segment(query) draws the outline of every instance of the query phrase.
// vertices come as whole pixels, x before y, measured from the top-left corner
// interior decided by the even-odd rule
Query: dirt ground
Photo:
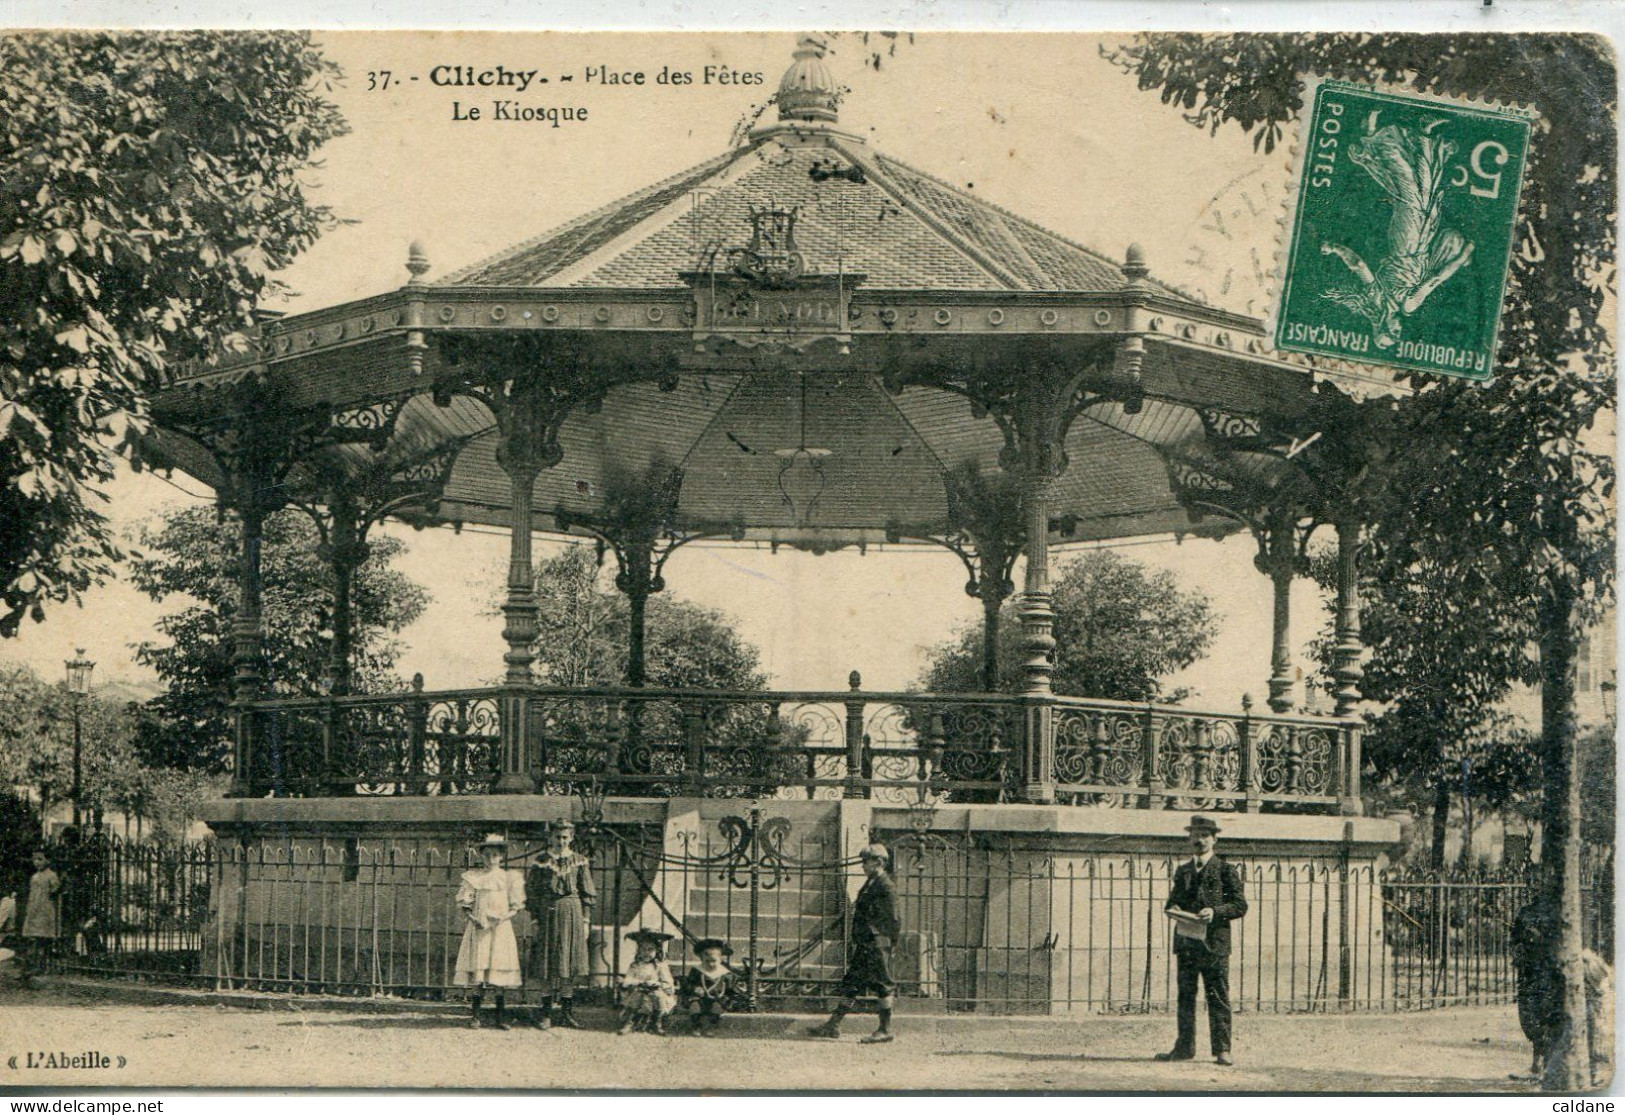
[[[810,1019],[785,1015],[728,1018],[716,1038],[614,1036],[608,1011],[582,1011],[591,1031],[468,1031],[463,1014],[295,1009],[285,1000],[270,1008],[141,1002],[62,985],[31,990],[0,989],[0,1092],[9,1087],[140,1086],[420,1088],[429,1087],[541,1089],[900,1089],[1072,1091],[1533,1091],[1533,1085],[1508,1078],[1528,1065],[1528,1051],[1511,1008],[1471,1008],[1402,1015],[1237,1016],[1235,1068],[1223,1068],[1206,1059],[1177,1065],[1153,1062],[1150,1054],[1172,1045],[1173,1019],[1164,1016],[1018,1020],[899,1015],[895,1045],[861,1046],[857,1040],[873,1026],[870,1017],[851,1018],[839,1044],[803,1036]],[[90,1070],[27,1068],[29,1054],[98,1052],[124,1067]]]

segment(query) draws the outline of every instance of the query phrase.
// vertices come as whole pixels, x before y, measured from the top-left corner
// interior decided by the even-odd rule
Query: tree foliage
[[[1449,35],[1336,33],[1312,35],[1143,35],[1107,57],[1210,133],[1233,121],[1271,151],[1302,106],[1302,78],[1312,73],[1454,96],[1528,105],[1538,113],[1523,189],[1493,383],[1481,386],[1419,374],[1409,377],[1417,392],[1402,406],[1386,484],[1354,493],[1367,526],[1365,565],[1380,582],[1427,569],[1445,572],[1463,600],[1513,613],[1535,632],[1539,648],[1542,706],[1543,841],[1549,851],[1546,902],[1562,915],[1556,948],[1564,971],[1566,1035],[1549,1062],[1548,1085],[1583,1087],[1585,1008],[1579,953],[1578,815],[1580,791],[1572,683],[1575,649],[1583,626],[1613,591],[1613,411],[1616,388],[1611,310],[1616,291],[1617,115],[1615,58],[1605,38],[1575,34]]]
[[[78,699],[61,683],[47,683],[28,667],[0,668],[0,785],[25,793],[38,803],[42,818],[56,804],[72,799],[75,701],[80,702],[82,804],[86,807],[116,808],[138,774],[134,748],[135,714],[126,704],[100,699],[93,693]]]
[[[0,635],[14,634],[24,614],[40,621],[47,603],[72,599],[109,571],[119,549],[97,504],[120,456],[127,456],[148,424],[148,399],[166,365],[204,355],[249,322],[256,306],[279,286],[274,276],[333,221],[327,210],[308,201],[304,176],[321,146],[346,130],[336,108],[322,94],[339,75],[306,35],[284,32],[56,32],[0,36],[0,308]]]
[[[1170,571],[1155,571],[1104,549],[1084,554],[1063,567],[1052,587],[1056,657],[1052,685],[1057,694],[1136,701],[1182,699],[1184,692],[1163,690],[1163,679],[1203,657],[1217,632],[1218,620],[1205,593],[1182,590]],[[937,692],[973,692],[981,688],[982,646],[980,629],[973,624],[936,650],[921,680],[922,688]],[[1019,691],[1022,677],[1018,604],[1006,603],[1000,630],[1000,691]]]
[[[1532,685],[1538,680],[1533,617],[1527,610],[1508,607],[1491,585],[1459,582],[1431,560],[1406,568],[1389,568],[1380,579],[1365,569],[1360,580],[1362,640],[1370,652],[1361,686],[1368,708],[1362,754],[1380,782],[1394,788],[1408,807],[1419,814],[1433,812],[1433,866],[1443,866],[1445,827],[1451,801],[1467,794],[1489,808],[1503,808],[1539,787],[1536,741],[1499,708],[1517,684]],[[1336,557],[1321,552],[1312,556],[1310,572],[1324,590],[1336,589]],[[1323,678],[1334,683],[1335,633],[1329,625],[1315,644]],[[1463,762],[1471,765],[1464,779]]]
[[[540,612],[539,637],[536,646],[538,673],[548,683],[573,686],[616,686],[624,682],[628,647],[628,608],[624,595],[602,588],[602,570],[590,547],[570,547],[537,565],[535,585]],[[758,689],[767,685],[757,649],[742,640],[725,614],[692,603],[658,595],[649,600],[646,635],[647,681],[654,687],[733,689]]]
[[[158,638],[135,646],[136,660],[154,669],[167,688],[148,705],[157,718],[144,723],[139,736],[141,756],[148,765],[209,772],[222,771],[229,751],[233,667],[231,629],[240,596],[235,576],[240,527],[234,516],[219,517],[211,508],[195,507],[172,512],[139,536],[144,555],[131,563],[131,583],[156,601],[179,599],[187,603],[157,621]],[[330,567],[318,557],[318,534],[309,516],[290,508],[266,518],[261,552],[266,673],[275,694],[318,696],[332,641]],[[393,669],[401,647],[395,636],[421,614],[429,599],[424,589],[389,565],[406,547],[397,539],[385,536],[371,541],[371,556],[356,570],[352,592],[356,693],[399,687]]]

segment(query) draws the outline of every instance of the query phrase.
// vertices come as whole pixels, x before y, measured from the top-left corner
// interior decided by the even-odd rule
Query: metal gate
[[[743,977],[745,991],[738,1009],[757,1010],[764,1001],[783,1002],[831,995],[843,972],[848,928],[848,883],[859,875],[856,860],[840,857],[838,832],[817,828],[796,834],[789,818],[767,815],[762,806],[752,805],[719,820],[658,838],[588,819],[578,830],[580,845],[592,858],[601,893],[593,919],[608,971],[623,971],[629,961],[627,934],[645,926],[674,935],[667,957],[679,977],[694,954],[694,941],[721,938],[733,949],[730,965]]]

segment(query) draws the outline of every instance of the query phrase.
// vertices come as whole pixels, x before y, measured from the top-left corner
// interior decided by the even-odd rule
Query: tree
[[[539,637],[533,648],[544,683],[578,687],[626,687],[632,615],[624,593],[603,589],[601,559],[589,546],[571,546],[536,567],[535,583],[539,609]],[[657,594],[648,599],[645,620],[646,685],[655,689],[758,690],[766,686],[757,650],[740,638],[730,619],[718,611]],[[772,761],[764,765],[758,748],[765,743],[791,747],[805,736],[789,725],[768,738],[774,724],[766,704],[728,704],[712,708],[706,722],[707,774],[715,778],[733,771],[741,775],[741,783],[710,782],[707,793],[717,796],[751,796],[782,774]],[[657,697],[623,704],[628,720],[618,763],[643,775],[669,771],[669,758],[640,743],[682,738],[681,703]],[[552,759],[562,769],[597,770],[604,738],[591,701],[569,703],[552,713]],[[668,782],[644,782],[638,792],[657,795],[683,793],[681,779]],[[777,764],[799,768],[792,755],[772,757]],[[781,777],[788,782],[793,772],[785,768]]]
[[[91,695],[77,699],[62,683],[48,684],[26,666],[0,670],[0,784],[28,795],[38,802],[40,820],[47,820],[52,805],[71,799],[73,780],[74,702],[79,699],[81,742],[81,801],[87,809],[105,808],[120,793],[121,779],[134,757],[134,720],[126,706]]]
[[[0,792],[0,897],[13,896],[20,902],[25,895],[31,871],[31,855],[41,844],[41,817],[27,798],[16,793]]]
[[[1370,651],[1361,688],[1370,708],[1362,751],[1378,779],[1400,790],[1413,809],[1432,813],[1431,863],[1443,868],[1451,802],[1468,794],[1490,808],[1501,808],[1537,787],[1535,742],[1498,708],[1516,685],[1537,682],[1533,624],[1527,611],[1506,607],[1494,585],[1453,577],[1432,560],[1406,568],[1386,568],[1379,578],[1367,567],[1360,579],[1362,641]],[[1310,573],[1324,590],[1336,588],[1336,555],[1320,552],[1311,556]],[[1327,682],[1334,682],[1336,633],[1328,626],[1316,643],[1315,653]]]
[[[1208,598],[1199,591],[1184,592],[1169,571],[1154,571],[1105,549],[1086,553],[1063,567],[1053,587],[1054,635],[1057,645],[1052,687],[1057,694],[1135,701],[1183,699],[1183,691],[1163,692],[1162,679],[1202,658],[1218,629]],[[919,684],[934,692],[969,692],[981,689],[982,633],[978,626],[968,626],[954,639],[936,649]],[[1019,623],[1001,623],[999,691],[1017,692],[1022,684]],[[1006,603],[1007,615],[1014,620],[1016,604]]]
[[[249,323],[256,306],[281,285],[273,277],[333,222],[328,210],[308,202],[304,175],[320,147],[346,130],[336,108],[321,95],[339,75],[306,35],[286,32],[52,33],[0,37],[0,328],[0,635],[14,635],[24,614],[42,621],[46,603],[73,599],[110,571],[119,550],[97,503],[119,457],[132,458],[137,438],[148,429],[148,400],[165,366],[207,354]]]
[[[624,683],[628,645],[629,615],[625,596],[599,587],[602,571],[590,547],[572,546],[537,565],[535,583],[540,615],[536,651],[541,675],[548,683],[569,686],[616,686]],[[660,688],[759,689],[767,685],[757,650],[741,639],[728,618],[718,611],[659,595],[650,599],[647,620],[647,663],[649,684]]]
[[[190,603],[157,621],[162,640],[146,640],[135,647],[136,660],[153,668],[167,689],[148,703],[156,718],[144,722],[139,733],[140,753],[148,766],[208,772],[222,771],[230,753],[230,707],[233,679],[231,630],[239,596],[234,560],[239,534],[235,518],[200,507],[172,512],[139,536],[145,555],[131,562],[131,583],[158,602],[179,596]],[[293,696],[319,696],[331,645],[331,572],[318,556],[318,533],[307,514],[290,508],[266,518],[262,546],[266,670],[276,693]],[[393,668],[401,646],[393,636],[418,618],[429,600],[425,589],[388,566],[406,548],[400,540],[385,536],[371,543],[371,556],[355,571],[353,602],[356,693],[398,688]]]
[[[1541,678],[1544,904],[1558,930],[1552,939],[1564,993],[1565,1028],[1549,1059],[1545,1086],[1566,1091],[1587,1086],[1585,998],[1580,948],[1580,786],[1573,684],[1576,648],[1584,623],[1612,590],[1612,456],[1593,429],[1612,408],[1616,389],[1611,315],[1616,273],[1617,162],[1615,60],[1606,39],[1582,35],[1426,35],[1345,33],[1312,35],[1144,35],[1107,57],[1206,131],[1236,122],[1267,152],[1282,138],[1284,123],[1301,111],[1302,75],[1313,73],[1479,99],[1527,104],[1540,113],[1523,187],[1519,236],[1512,258],[1494,381],[1485,387],[1413,374],[1415,393],[1400,411],[1406,453],[1393,455],[1388,495],[1366,505],[1368,565],[1379,579],[1432,563],[1498,606],[1525,615],[1536,634]]]

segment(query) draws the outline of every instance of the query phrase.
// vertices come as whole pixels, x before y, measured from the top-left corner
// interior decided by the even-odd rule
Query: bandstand
[[[232,864],[212,886],[209,962],[222,983],[398,992],[442,987],[456,949],[450,895],[469,835],[498,827],[526,846],[562,817],[585,825],[603,878],[595,923],[601,973],[617,969],[622,933],[640,923],[732,938],[762,998],[816,995],[836,975],[857,847],[877,837],[895,846],[904,895],[906,994],[953,1009],[1046,1011],[1164,1005],[1172,993],[1161,901],[1190,810],[1215,813],[1257,893],[1239,945],[1238,999],[1245,1010],[1358,1003],[1382,952],[1383,914],[1370,881],[1398,825],[1361,815],[1357,487],[1370,468],[1360,383],[1268,352],[1259,322],[1205,305],[1155,280],[1136,246],[1119,261],[1093,252],[878,152],[839,124],[837,88],[816,41],[803,39],[778,91],[777,118],[719,157],[443,278],[415,243],[399,290],[262,324],[243,352],[177,370],[155,403],[154,459],[209,483],[241,524],[240,603],[233,618],[236,731],[232,796],[207,814]],[[645,685],[642,618],[675,550],[700,538],[802,552],[940,545],[959,555],[987,619],[985,693],[867,692],[857,671],[840,692],[690,691]],[[1214,537],[1251,531],[1276,602],[1265,707],[1215,711],[1054,694],[1049,555],[1070,545],[1168,533]],[[372,529],[387,517],[423,526],[482,524],[512,531],[499,687],[358,694],[351,683],[349,588]],[[580,690],[535,677],[532,541],[536,533],[596,538],[613,555],[632,624],[625,685]],[[321,695],[287,692],[263,673],[258,534],[265,517],[292,504],[316,516],[333,576],[334,651]],[[1286,606],[1310,531],[1335,531],[1338,565],[1335,710],[1315,716],[1294,708]],[[994,692],[997,620],[1019,562],[1020,691]]]

